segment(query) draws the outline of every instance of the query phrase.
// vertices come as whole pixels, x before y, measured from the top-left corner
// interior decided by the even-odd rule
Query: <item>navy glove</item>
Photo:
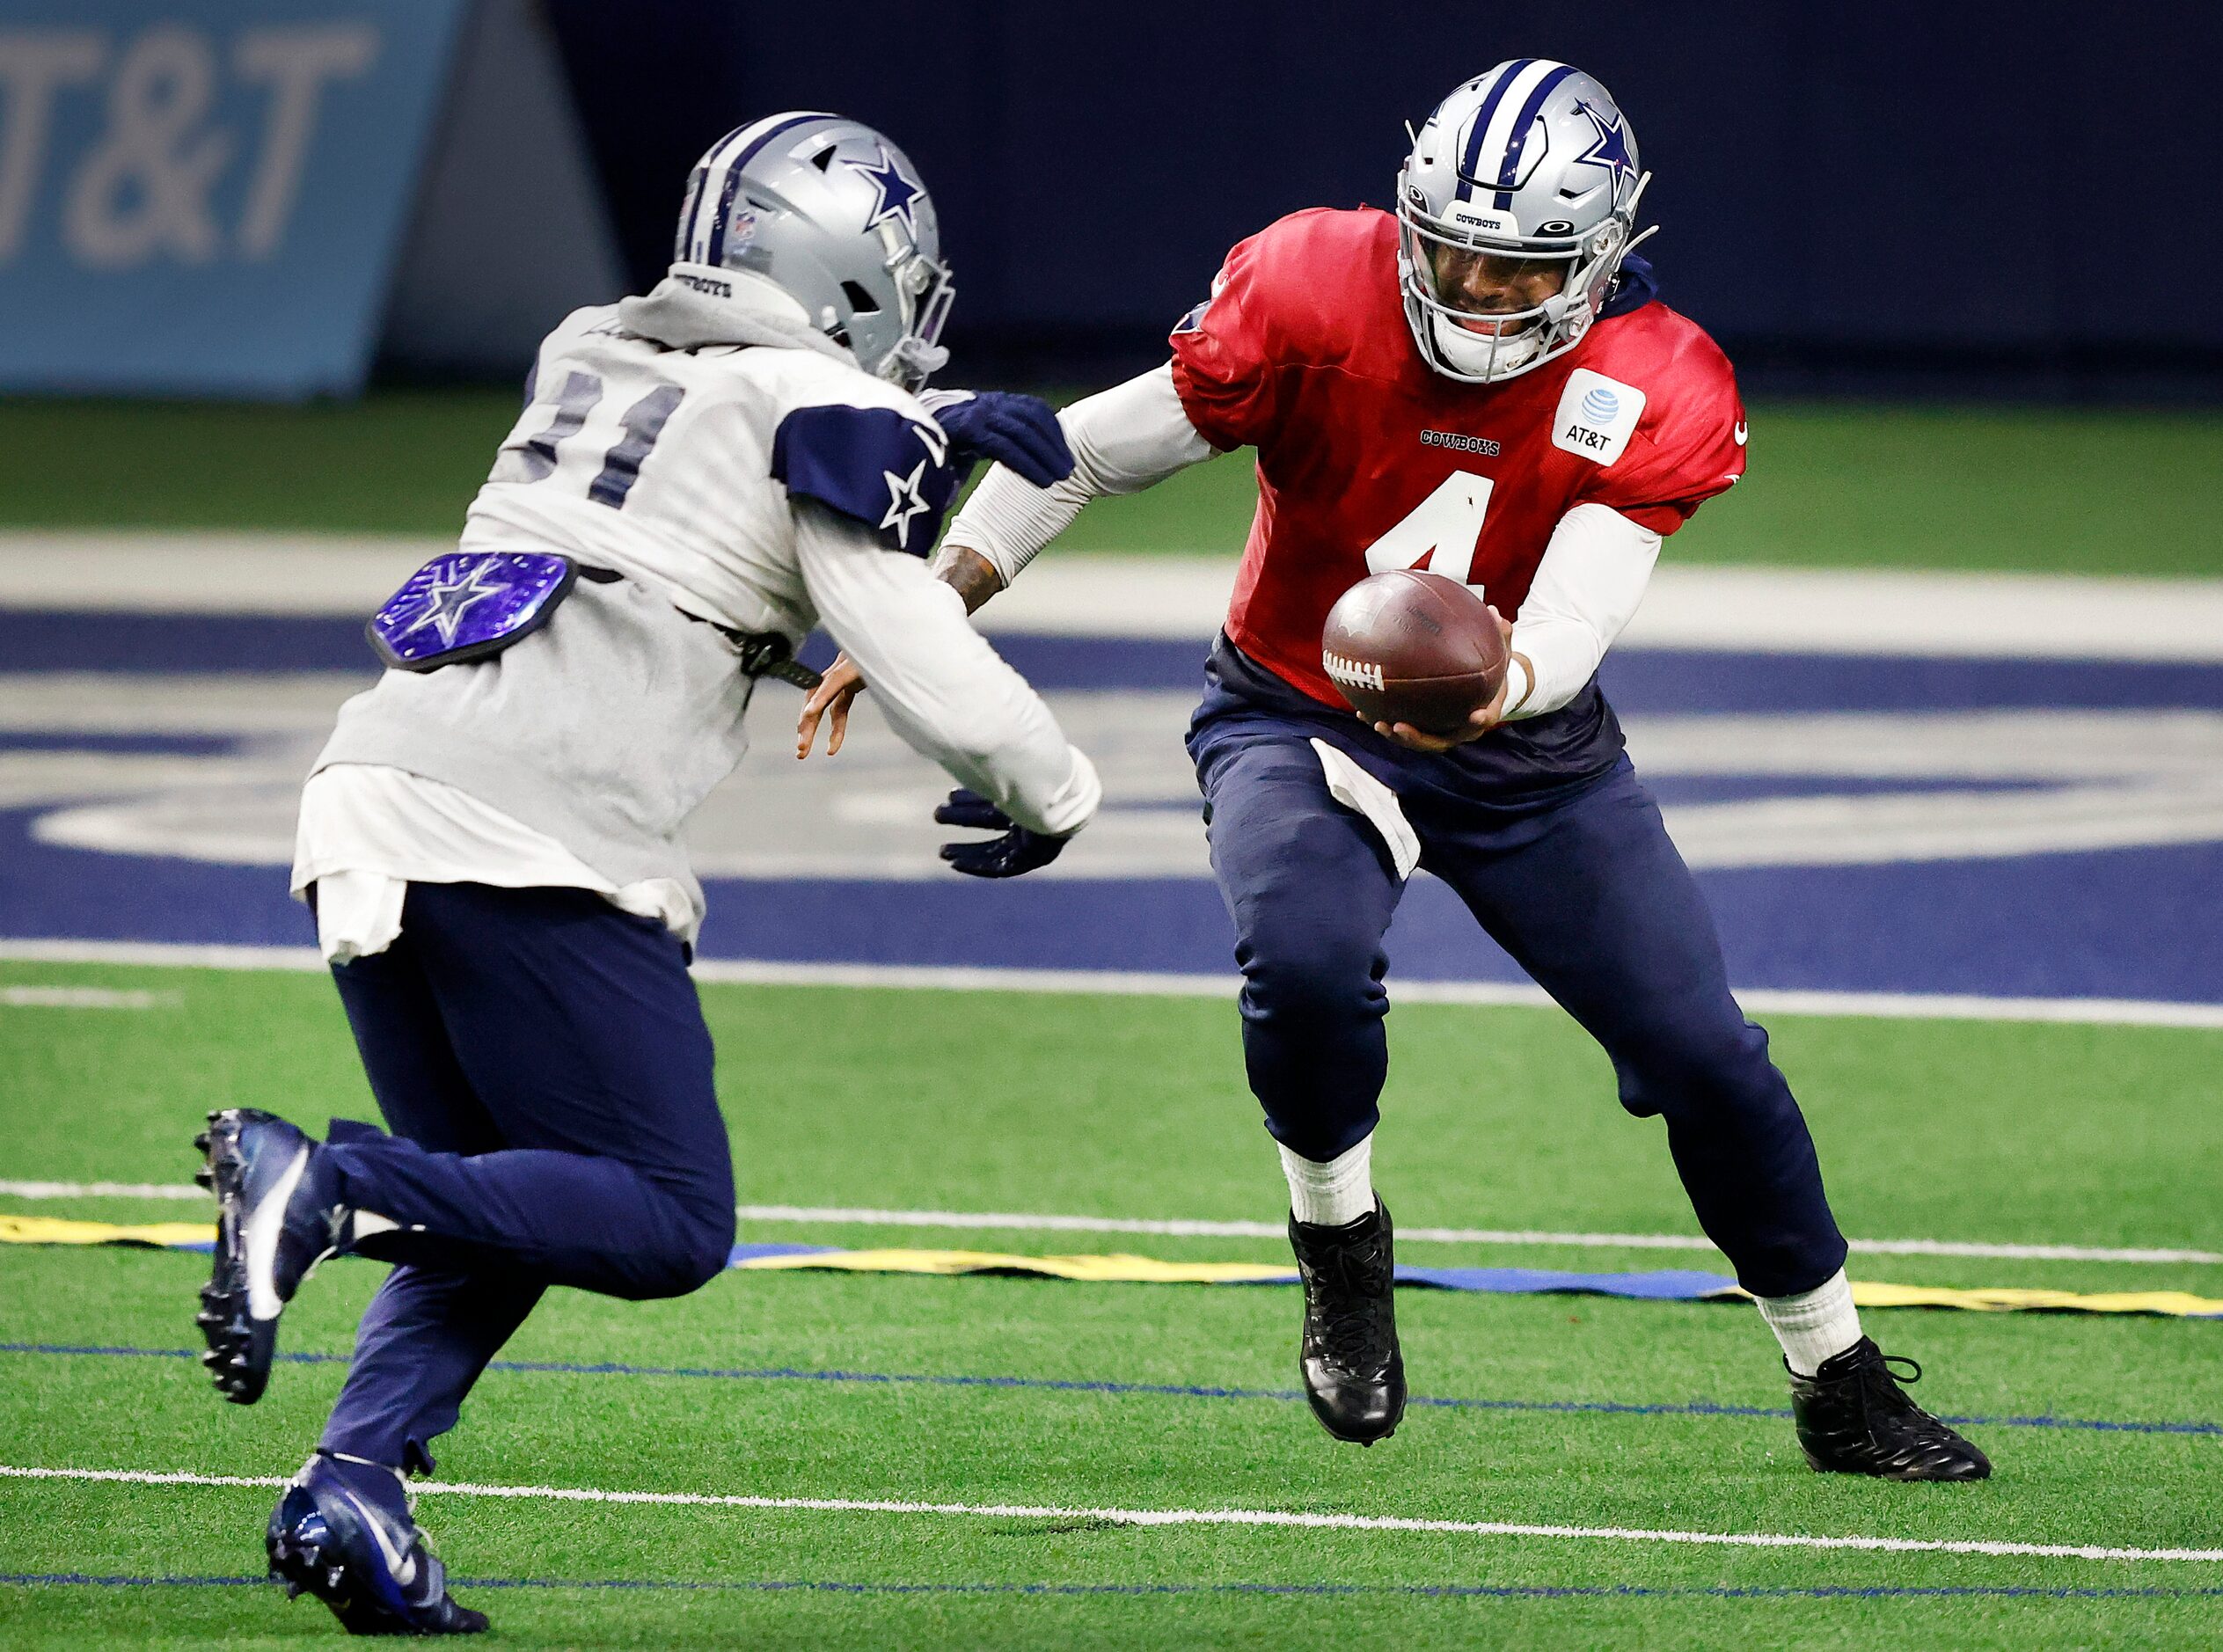
[[[920,398],[950,439],[953,455],[964,471],[981,457],[1002,464],[1035,486],[1045,488],[1071,474],[1075,463],[1054,410],[1039,398],[1014,392],[940,391],[925,392]]]
[[[1019,826],[985,798],[968,789],[957,789],[933,812],[934,822],[946,825],[1000,832],[1001,836],[983,841],[966,841],[945,844],[939,852],[955,870],[971,876],[997,879],[1014,877],[1046,866],[1058,856],[1067,839],[1034,832]]]

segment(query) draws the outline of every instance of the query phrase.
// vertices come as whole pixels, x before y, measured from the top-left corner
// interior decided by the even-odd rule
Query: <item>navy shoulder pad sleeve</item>
[[[942,517],[960,487],[962,477],[951,464],[947,441],[938,430],[891,408],[830,404],[795,409],[778,427],[771,456],[771,474],[794,495],[808,497],[875,530],[889,548],[924,557],[930,553],[940,531]]]

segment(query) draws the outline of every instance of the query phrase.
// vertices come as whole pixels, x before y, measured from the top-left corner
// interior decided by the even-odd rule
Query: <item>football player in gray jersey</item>
[[[480,1372],[551,1284],[640,1299],[691,1292],[727,1266],[735,1229],[735,1188],[709,1036],[686,967],[704,902],[677,835],[685,818],[744,753],[743,718],[760,677],[814,683],[793,649],[821,622],[870,675],[892,727],[964,786],[944,816],[994,833],[945,850],[957,870],[999,877],[1040,866],[1092,817],[1101,793],[1096,773],[1033,691],[970,627],[962,602],[924,560],[970,464],[987,457],[1047,486],[1073,464],[1050,409],[1028,397],[918,392],[946,356],[937,340],[954,292],[932,201],[905,155],[875,130],[828,113],[787,113],[746,125],[713,146],[692,176],[669,275],[651,294],[571,315],[541,347],[526,405],[451,551],[414,574],[371,620],[371,641],[389,669],[345,708],[303,793],[293,888],[316,909],[320,939],[390,1134],[337,1121],[321,1143],[269,1113],[224,1110],[201,1139],[221,1233],[200,1320],[218,1390],[242,1405],[263,1393],[282,1308],[318,1258],[349,1251],[397,1264],[364,1317],[346,1384],[316,1451],[284,1493],[267,1532],[273,1575],[324,1599],[354,1632],[474,1633],[486,1619],[451,1600],[405,1495]]]

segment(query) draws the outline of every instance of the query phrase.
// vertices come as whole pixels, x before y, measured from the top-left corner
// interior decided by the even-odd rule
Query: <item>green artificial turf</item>
[[[1671,544],[1671,557],[1696,562],[2014,570],[2181,576],[2223,575],[2223,419],[2209,413],[1816,404],[1764,404],[1752,409],[1749,477],[1730,495],[1710,503]],[[443,535],[452,532],[517,408],[508,391],[381,391],[357,404],[292,406],[0,399],[0,451],[9,456],[0,494],[0,528],[217,529]],[[1232,555],[1246,536],[1254,493],[1247,460],[1238,456],[1195,468],[1144,493],[1093,504],[1062,542],[1067,549]]]
[[[9,456],[0,494],[0,527],[20,528],[301,530],[335,533],[451,535],[518,413],[518,398],[506,391],[383,391],[357,403],[262,404],[0,398],[0,452]]]
[[[689,1299],[637,1305],[553,1292],[505,1356],[756,1376],[494,1371],[441,1448],[442,1481],[1094,1509],[1267,1509],[1587,1526],[2212,1548],[2223,1529],[2217,1435],[1971,1424],[2000,1467],[1986,1485],[1911,1488],[1811,1475],[1781,1419],[1687,1407],[1781,1407],[1773,1345],[1744,1306],[1402,1292],[1398,1307],[1416,1394],[1497,1404],[1415,1407],[1394,1440],[1370,1451],[1333,1446],[1292,1400],[1293,1290],[732,1272]],[[1319,1645],[1745,1647],[2193,1645],[2214,1637],[2223,1565],[1766,1549],[1402,1531],[1124,1526],[1093,1520],[589,1504],[427,1495],[420,1511],[459,1577],[685,1587],[466,1590],[514,1643],[851,1647]],[[1193,999],[706,987],[744,1202],[1271,1219],[1281,1200],[1271,1154],[1242,1088],[1231,1005]],[[2212,1244],[2223,1119],[2204,1103],[2223,1056],[2223,1034],[2157,1029],[1782,1018],[1775,1049],[1812,1116],[1839,1215],[1860,1236],[2112,1245]],[[318,976],[3,964],[0,981],[135,986],[173,997],[144,1012],[0,1007],[0,1128],[12,1178],[182,1181],[200,1114],[218,1104],[370,1116],[336,1002]],[[1689,1232],[1656,1123],[1621,1115],[1602,1058],[1554,1011],[1400,1007],[1377,1176],[1402,1223],[1617,1232]],[[277,1475],[296,1466],[341,1378],[338,1364],[282,1365],[258,1408],[223,1407],[186,1358],[0,1351],[0,1463]],[[1878,1338],[1929,1367],[1920,1394],[1943,1410],[1979,1415],[2223,1422],[2222,1325],[2186,1320],[1874,1312]],[[219,1578],[254,1573],[267,1491],[0,1480],[0,1574]],[[206,1261],[190,1254],[0,1248],[0,1343],[179,1349]],[[0,1584],[0,1645],[250,1645],[335,1633],[323,1612],[258,1587]],[[1856,1256],[1855,1278],[2223,1293],[2223,1267]],[[1274,1240],[750,1224],[744,1239],[1271,1259]],[[340,1354],[380,1268],[344,1260],[325,1267],[287,1315],[287,1349]],[[1707,1253],[1408,1245],[1408,1261],[1602,1268],[1721,1267]],[[198,1206],[124,1199],[0,1200],[0,1210],[131,1220],[199,1219]],[[1253,1390],[1234,1397],[862,1378],[982,1377]]]

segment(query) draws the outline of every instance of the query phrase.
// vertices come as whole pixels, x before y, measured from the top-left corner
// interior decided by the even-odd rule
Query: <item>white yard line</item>
[[[1120,1217],[1042,1213],[984,1212],[743,1203],[736,1209],[741,1221],[981,1232],[1077,1232],[1148,1236],[1277,1239],[1286,1236],[1281,1224],[1247,1220]],[[1854,1254],[1932,1255],[2010,1260],[2047,1260],[2177,1264],[2223,1264],[2223,1253],[2193,1249],[2119,1247],[1920,1239],[1854,1240],[1848,1242]],[[1700,1236],[1400,1225],[1397,1237],[1407,1243],[1715,1252],[1711,1243]],[[0,1179],[0,1195],[39,1202],[103,1197],[206,1202],[208,1194],[190,1183],[163,1184]]]
[[[1240,983],[1235,976],[1188,973],[701,959],[692,968],[698,980],[726,983],[1228,998]],[[1960,1020],[2223,1029],[2223,1004],[2135,999],[2006,997],[1751,988],[1738,990],[1739,1002],[1755,1013],[1923,1020]],[[0,961],[106,964],[319,973],[325,967],[314,947],[0,938]],[[1489,1006],[1547,1007],[1552,1002],[1540,990],[1527,983],[1392,980],[1393,1001]]]
[[[174,1006],[182,1003],[180,994],[78,986],[36,985],[0,985],[0,1006],[13,1007],[125,1010],[138,1011]]]
[[[44,1180],[0,1180],[0,1195],[35,1201],[56,1201],[83,1198],[116,1198],[211,1203],[212,1195],[193,1183],[158,1184],[109,1181],[80,1182]]]
[[[1988,1539],[1927,1539],[1858,1535],[1697,1531],[1665,1529],[1458,1520],[1254,1509],[1134,1509],[1027,1504],[979,1504],[910,1500],[768,1496],[426,1481],[414,1487],[419,1495],[610,1504],[1066,1521],[1092,1520],[1136,1527],[1223,1526],[1407,1532],[1752,1548],[1934,1553],[2119,1561],[2223,1562],[2223,1548],[2147,1548],[2096,1544],[2041,1544]],[[279,1478],[150,1471],[36,1467],[0,1465],[0,1477],[161,1486],[275,1488],[288,1482]]]
[[[2223,581],[1909,571],[1693,567],[1671,562],[1660,567],[1623,647],[1927,656],[1974,655],[2223,662]],[[46,532],[0,532],[0,607],[361,618],[417,565],[453,546],[452,539],[275,533]],[[981,614],[984,630],[1041,634],[1207,640],[1224,617],[1237,564],[1232,547],[1190,555],[1070,552],[1046,557]]]
[[[325,966],[316,947],[0,938],[0,961],[207,969],[222,970],[322,972]]]

